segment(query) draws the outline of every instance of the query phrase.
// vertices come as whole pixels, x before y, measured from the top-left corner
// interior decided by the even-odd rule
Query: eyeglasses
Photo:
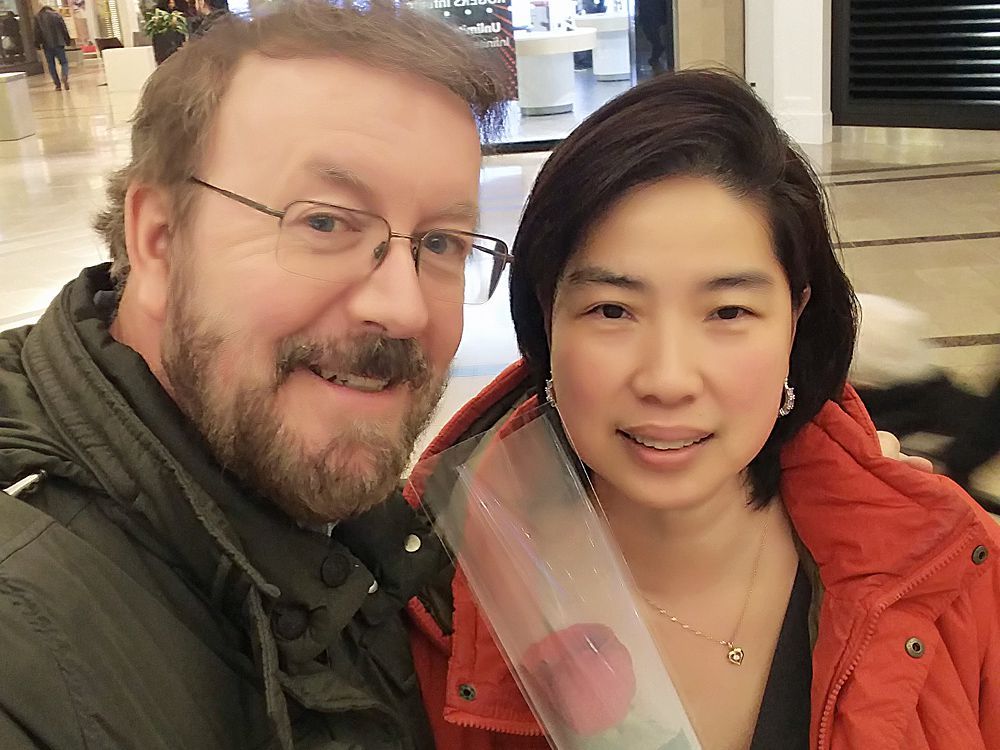
[[[280,219],[275,258],[279,266],[290,273],[318,280],[346,284],[357,282],[379,267],[387,255],[392,238],[408,239],[421,289],[426,296],[446,302],[480,304],[489,300],[496,288],[504,270],[512,260],[507,244],[497,238],[451,229],[434,229],[412,235],[393,232],[386,218],[368,212],[314,201],[294,201],[282,210],[277,210],[191,176],[190,181],[262,213]]]

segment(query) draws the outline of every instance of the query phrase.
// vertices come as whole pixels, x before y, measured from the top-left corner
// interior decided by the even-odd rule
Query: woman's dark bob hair
[[[566,266],[586,235],[623,197],[636,188],[674,177],[702,177],[759,206],[768,218],[776,257],[783,266],[796,306],[808,287],[812,294],[799,321],[790,361],[789,381],[797,392],[794,412],[778,420],[764,447],[748,467],[752,504],[764,507],[780,488],[779,449],[829,401],[841,397],[853,351],[856,332],[856,302],[852,288],[834,253],[824,192],[816,176],[750,88],[734,75],[716,71],[686,71],[657,76],[616,98],[589,117],[550,155],[530,194],[513,247],[511,306],[519,346],[532,370],[539,396],[550,373],[549,322],[557,288]]]

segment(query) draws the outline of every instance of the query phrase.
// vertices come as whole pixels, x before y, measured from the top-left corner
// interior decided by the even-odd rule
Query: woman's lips
[[[713,432],[700,427],[684,426],[640,425],[639,426],[619,428],[619,432],[639,444],[654,450],[666,451],[683,449],[712,437]]]
[[[621,437],[629,453],[640,463],[655,469],[673,469],[682,468],[694,460],[705,447],[714,437],[714,433],[704,433],[694,436],[667,441],[662,440],[652,441],[634,436],[620,429],[617,434]]]

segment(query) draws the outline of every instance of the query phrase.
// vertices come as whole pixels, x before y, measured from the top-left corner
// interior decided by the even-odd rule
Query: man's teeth
[[[632,440],[646,447],[662,451],[671,450],[677,450],[691,446],[704,440],[707,436],[699,438],[687,440],[669,441],[660,441],[626,433]]]
[[[338,372],[319,367],[311,367],[311,371],[315,374],[330,382],[346,387],[365,392],[378,392],[384,390],[389,384],[389,380],[368,377],[352,374],[342,374]]]

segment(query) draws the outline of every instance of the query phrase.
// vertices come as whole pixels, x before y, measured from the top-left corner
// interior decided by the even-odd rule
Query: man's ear
[[[165,320],[170,272],[170,258],[169,253],[172,235],[171,220],[171,203],[167,192],[164,188],[133,183],[126,193],[124,211],[125,239],[130,268],[127,285],[130,304],[136,305],[144,316],[156,320]]]
[[[793,311],[792,332],[792,341],[794,341],[797,330],[798,322],[808,303],[811,297],[811,286],[806,286],[802,293],[799,303]]]

